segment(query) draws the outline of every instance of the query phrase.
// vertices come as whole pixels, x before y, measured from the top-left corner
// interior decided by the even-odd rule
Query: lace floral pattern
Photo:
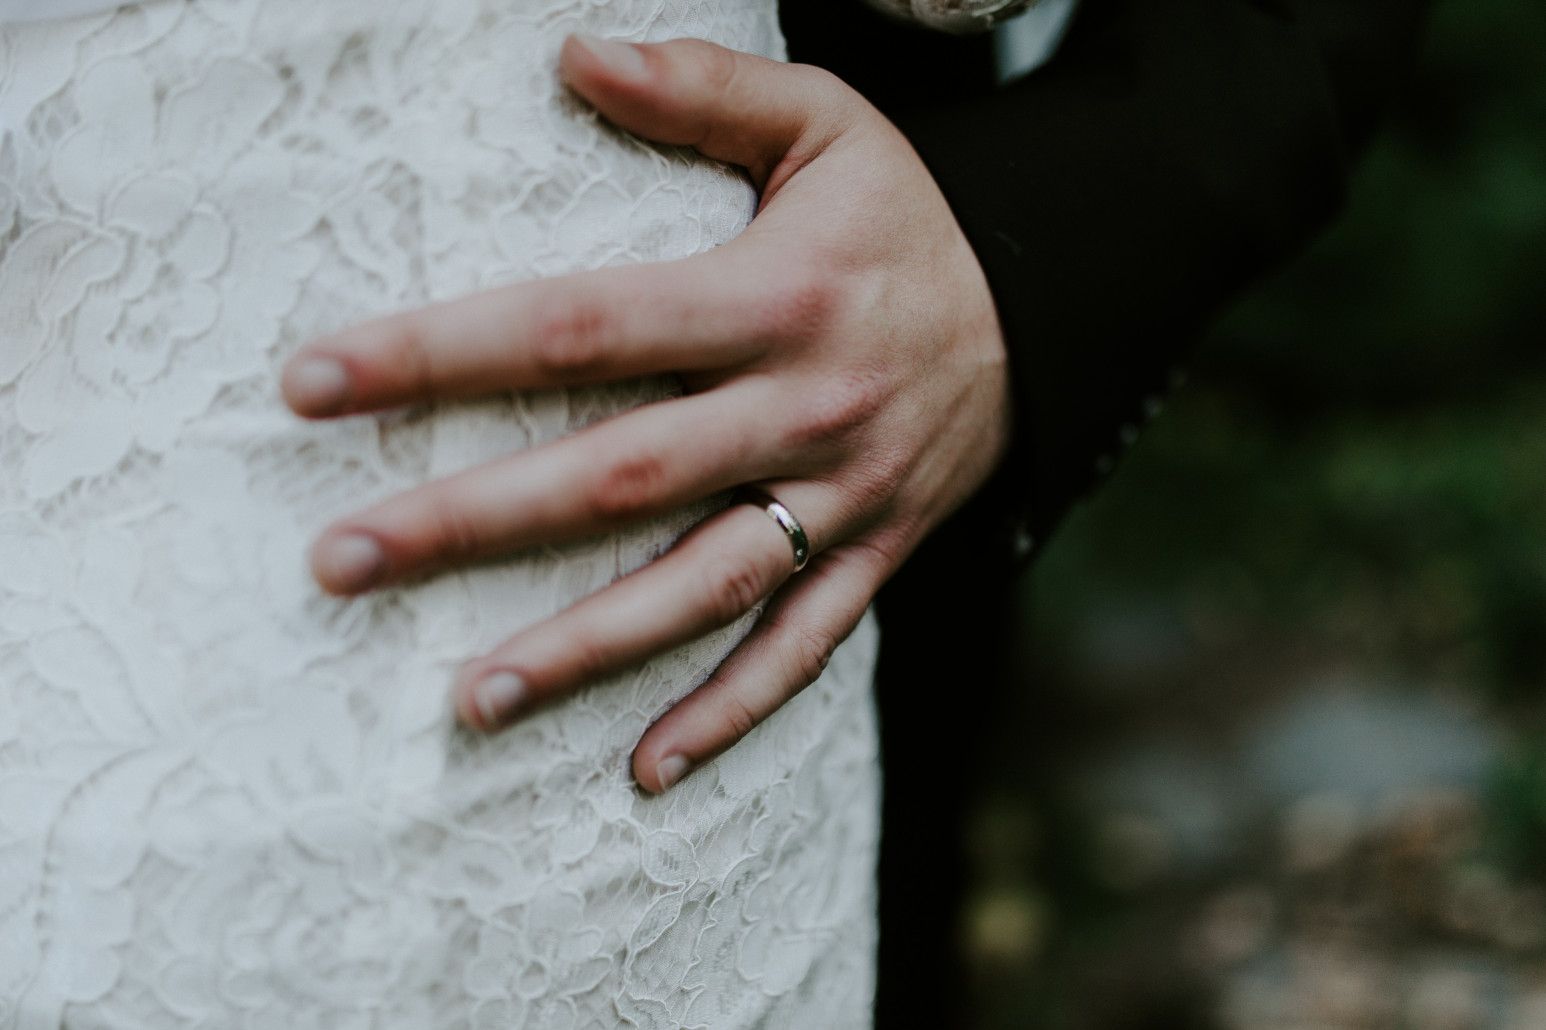
[[[747,0],[155,0],[101,15],[0,27],[0,912],[0,1027],[403,1028],[865,1026],[870,995],[877,770],[869,681],[876,633],[866,621],[819,682],[728,754],[657,800],[632,787],[628,755],[647,723],[705,676],[746,628],[744,623],[616,678],[489,740],[453,728],[447,690],[454,664],[648,561],[705,510],[349,603],[324,598],[304,573],[304,547],[326,520],[403,488],[669,394],[666,381],[532,395],[317,426],[287,416],[274,388],[278,364],[305,339],[360,319],[527,277],[698,253],[733,236],[752,215],[755,196],[734,172],[613,133],[559,88],[557,46],[573,30],[640,40],[690,35],[776,56],[781,47],[771,3]]]

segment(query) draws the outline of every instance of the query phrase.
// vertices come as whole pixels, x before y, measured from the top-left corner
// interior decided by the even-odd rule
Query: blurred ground
[[[978,875],[960,941],[974,972],[980,1027],[1446,1030],[1546,1030],[1546,299],[1546,5],[1536,0],[1449,0],[1438,7],[1418,77],[1361,171],[1345,223],[1219,325],[1199,353],[1190,383],[1051,546],[1026,587],[1020,711],[988,758],[991,787],[978,801],[969,846]]]

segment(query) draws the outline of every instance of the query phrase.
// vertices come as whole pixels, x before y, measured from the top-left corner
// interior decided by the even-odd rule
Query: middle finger
[[[749,413],[770,411],[767,385],[758,379],[743,379],[714,391],[646,405],[544,446],[504,457],[410,491],[329,527],[312,551],[312,568],[319,583],[332,594],[355,594],[425,573],[538,545],[593,536],[667,512],[744,482],[786,474],[787,457],[767,428],[774,420]]]

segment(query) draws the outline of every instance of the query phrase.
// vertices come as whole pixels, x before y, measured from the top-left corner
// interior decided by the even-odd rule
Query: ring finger
[[[662,558],[542,623],[516,634],[488,655],[465,665],[456,687],[456,708],[462,721],[473,728],[494,729],[559,696],[735,621],[780,587],[796,569],[789,535],[756,504],[735,504],[697,526]],[[814,521],[804,526],[814,550],[831,530],[833,510],[818,488],[787,485],[779,490]]]

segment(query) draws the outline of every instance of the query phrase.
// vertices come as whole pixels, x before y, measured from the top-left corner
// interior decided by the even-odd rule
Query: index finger
[[[638,44],[571,35],[562,47],[561,66],[566,82],[614,124],[651,140],[690,146],[706,156],[745,167],[760,191],[775,192],[794,170],[831,142],[854,117],[856,95],[828,72],[810,66],[792,65],[695,39]]]
[[[716,370],[744,363],[763,351],[768,336],[756,311],[767,306],[746,286],[753,281],[735,253],[723,249],[675,261],[598,270],[500,288],[367,323],[310,343],[287,362],[280,381],[285,400],[296,413],[313,418],[334,417],[438,399],[462,398],[496,392],[594,383],[663,372]]]

